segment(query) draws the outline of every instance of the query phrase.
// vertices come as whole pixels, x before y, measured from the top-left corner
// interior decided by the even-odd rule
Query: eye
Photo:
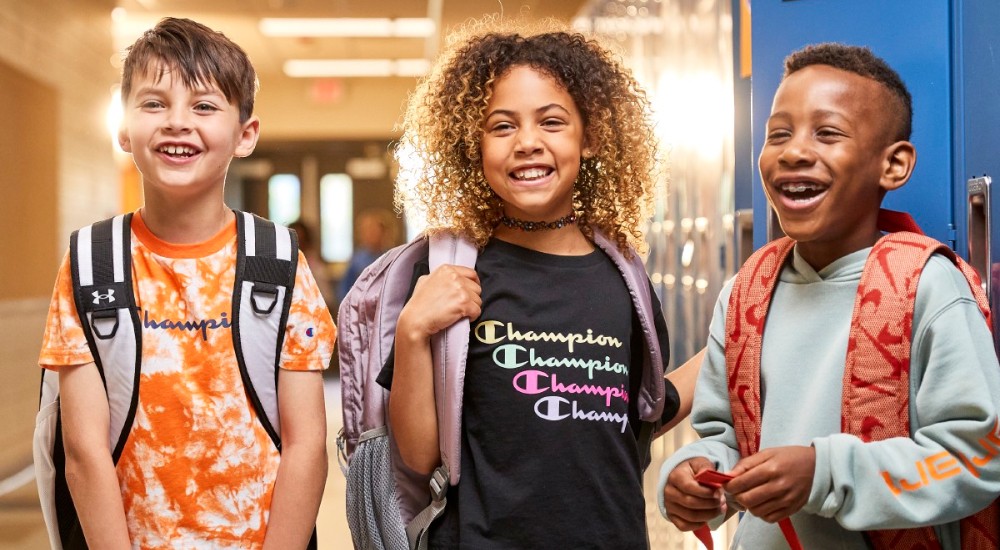
[[[159,100],[155,100],[149,99],[151,100],[146,100],[141,103],[141,108],[145,110],[152,110],[164,108],[164,104]]]
[[[840,131],[834,128],[827,127],[823,127],[816,130],[816,135],[818,138],[827,140],[836,139],[843,136],[843,132]]]
[[[542,121],[541,125],[545,128],[550,129],[559,129],[567,125],[564,120],[556,118],[549,118]]]
[[[792,132],[784,129],[774,129],[767,132],[766,141],[769,144],[773,144],[780,143],[788,139]]]
[[[195,111],[208,113],[220,110],[215,106],[209,103],[201,102],[203,103],[198,103],[195,107]]]
[[[504,135],[511,133],[515,130],[515,126],[511,122],[505,121],[500,121],[492,124],[489,129],[489,132],[493,134]]]

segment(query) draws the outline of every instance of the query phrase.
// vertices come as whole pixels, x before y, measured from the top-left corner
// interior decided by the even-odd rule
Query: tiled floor
[[[346,480],[340,469],[337,459],[336,437],[343,423],[341,408],[339,379],[327,379],[326,393],[328,431],[328,451],[330,458],[330,464],[324,496],[318,515],[317,528],[319,550],[345,550],[353,547],[346,521],[346,504],[345,500]]]
[[[345,480],[337,463],[335,438],[342,424],[339,382],[335,379],[328,379],[326,385],[329,443],[328,447],[331,461],[327,483],[318,518],[319,550],[343,550],[351,548],[351,541],[345,518]],[[49,546],[40,512],[37,505],[37,495],[33,484],[29,484],[0,500],[0,550],[48,550]]]

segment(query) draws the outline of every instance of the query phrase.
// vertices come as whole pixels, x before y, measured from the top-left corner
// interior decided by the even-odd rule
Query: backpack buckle
[[[343,474],[347,477],[349,460],[348,458],[346,447],[347,447],[346,436],[344,427],[341,427],[338,433],[336,440],[338,463]]]
[[[257,314],[266,315],[270,314],[277,303],[278,293],[277,286],[273,284],[264,282],[254,282],[251,291],[251,304],[253,309]]]
[[[100,310],[94,310],[91,315],[91,325],[94,335],[101,340],[108,340],[113,338],[117,331],[119,324],[118,309],[102,309]],[[102,332],[99,326],[107,327],[109,322],[113,320],[113,324],[108,331]]]
[[[435,502],[439,502],[443,500],[448,490],[450,476],[446,465],[442,465],[435,469],[431,476],[429,483],[432,500]]]

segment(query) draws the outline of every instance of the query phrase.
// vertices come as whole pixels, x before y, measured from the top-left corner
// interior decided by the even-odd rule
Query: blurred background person
[[[288,227],[296,232],[299,248],[305,256],[310,270],[331,311],[335,311],[333,300],[334,286],[333,281],[329,274],[327,263],[322,259],[318,242],[315,238],[315,230],[308,224],[300,219],[289,224]]]
[[[397,224],[397,218],[389,210],[381,208],[363,210],[357,217],[355,232],[356,245],[345,272],[338,285],[337,296],[338,302],[342,301],[363,270],[396,242]]]

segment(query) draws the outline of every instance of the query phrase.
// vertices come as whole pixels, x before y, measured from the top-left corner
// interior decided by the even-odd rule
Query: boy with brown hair
[[[795,537],[782,532],[793,526],[804,548],[995,548],[996,543],[956,522],[986,507],[1000,493],[1000,462],[990,441],[997,441],[1000,371],[988,326],[970,284],[943,246],[907,232],[882,237],[886,213],[879,208],[886,193],[907,183],[917,156],[909,140],[912,112],[910,96],[898,74],[866,48],[827,43],[808,47],[786,58],[785,75],[775,95],[759,165],[765,191],[789,240],[767,244],[725,287],[717,303],[705,359],[696,391],[691,423],[703,438],[679,450],[662,466],[660,484],[661,512],[682,530],[700,530],[737,508],[747,510],[738,527],[732,548],[782,548]],[[696,480],[704,470],[718,470],[734,477],[713,486]],[[908,249],[926,250],[920,263],[895,262],[897,252]],[[892,296],[904,305],[894,310],[877,309]],[[871,403],[890,406],[872,411]]]
[[[278,354],[277,395],[281,449],[250,402],[238,358],[254,352],[251,343],[234,338],[232,329],[237,312],[232,298],[237,267],[237,215],[224,204],[223,189],[230,160],[251,154],[258,140],[259,120],[252,112],[258,80],[245,51],[221,34],[187,19],[166,18],[136,41],[126,53],[121,90],[125,116],[118,138],[122,149],[131,154],[142,177],[145,204],[130,216],[132,285],[141,326],[141,366],[132,428],[116,462],[109,447],[109,404],[102,378],[77,313],[69,256],[61,264],[38,363],[59,373],[66,476],[87,544],[92,548],[306,548],[312,535],[327,472],[325,406],[321,371],[329,365],[335,336],[334,324],[301,253],[287,262],[294,270],[294,288]]]

